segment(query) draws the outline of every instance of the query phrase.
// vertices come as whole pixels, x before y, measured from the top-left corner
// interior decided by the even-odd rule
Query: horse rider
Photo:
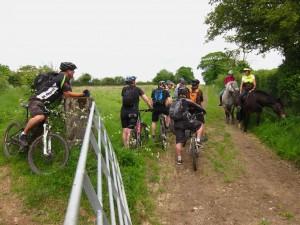
[[[243,100],[245,97],[256,89],[256,80],[255,75],[252,74],[250,68],[244,68],[243,70],[244,74],[242,77],[240,88],[240,94],[239,101],[239,105],[242,106]]]
[[[225,88],[226,86],[229,82],[235,81],[234,75],[232,70],[230,70],[227,75],[224,79],[224,84]],[[225,89],[224,87],[220,93],[219,97],[220,103],[219,101],[219,106],[222,106],[222,97],[224,93]]]

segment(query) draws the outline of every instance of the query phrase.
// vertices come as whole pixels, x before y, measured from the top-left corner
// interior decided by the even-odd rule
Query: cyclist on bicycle
[[[24,130],[20,135],[19,139],[21,146],[25,147],[29,145],[28,144],[27,136],[30,130],[45,121],[47,117],[47,111],[46,106],[50,105],[56,101],[62,98],[62,96],[69,97],[88,97],[90,94],[88,90],[84,90],[83,93],[76,93],[72,92],[70,81],[73,77],[76,69],[76,65],[70,62],[62,62],[60,65],[60,73],[52,72],[45,74],[38,75],[34,83],[35,89],[35,95],[31,96],[29,100],[28,107],[31,117],[27,123]]]
[[[172,100],[168,91],[165,89],[166,85],[165,81],[160,81],[158,85],[158,88],[153,90],[151,96],[153,104],[152,121],[152,138],[155,139],[156,129],[156,125],[159,119],[159,116],[162,114],[166,116],[165,124],[167,129],[168,129],[170,122],[169,111],[169,107],[168,107],[171,103]]]
[[[136,77],[134,76],[130,76],[125,79],[126,85],[122,90],[121,94],[122,98],[122,104],[120,116],[123,131],[122,132],[122,137],[124,146],[127,148],[129,147],[130,133],[132,128],[135,124],[137,118],[139,107],[139,98],[141,97],[145,103],[150,107],[148,108],[152,108],[152,104],[151,101],[146,95],[142,89],[136,86]],[[130,115],[135,115],[135,119],[130,118]]]
[[[180,78],[179,82],[176,87],[174,93],[174,98],[177,99],[179,98],[178,91],[180,89],[186,89],[188,92],[189,90],[186,86],[186,80],[185,82],[184,78]]]
[[[202,108],[203,98],[203,92],[199,88],[200,81],[197,79],[192,81],[192,86],[189,95],[189,99],[193,102],[201,106]],[[201,142],[205,139],[203,139],[204,135],[204,123],[205,125],[204,115],[202,114],[198,114],[196,109],[195,111],[192,106],[190,111],[192,115],[193,114],[196,114],[196,119],[200,121],[202,123],[201,128],[200,127],[201,133],[200,140],[197,141],[199,145],[199,147],[203,147],[201,146]]]
[[[201,123],[199,120],[193,121],[190,120],[190,110],[192,109],[198,113],[206,113],[204,109],[199,105],[195,103],[188,99],[189,95],[189,91],[185,88],[179,88],[178,91],[178,99],[174,102],[172,104],[170,108],[170,115],[174,122],[174,131],[176,138],[176,148],[177,164],[181,164],[183,163],[181,155],[181,151],[187,140],[187,138],[185,134],[185,130],[189,130],[197,132],[197,142],[200,141],[201,133]]]

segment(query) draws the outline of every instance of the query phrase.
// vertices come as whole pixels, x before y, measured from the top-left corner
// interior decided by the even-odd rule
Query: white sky
[[[79,67],[77,75],[83,72],[91,73],[95,77],[136,75],[141,80],[151,80],[158,71],[164,68],[174,72],[182,65],[193,67],[197,77],[201,73],[196,69],[201,57],[211,52],[233,47],[220,38],[207,44],[204,43],[207,28],[204,24],[205,17],[211,8],[206,0],[89,0],[0,0],[0,63],[8,65],[13,69],[17,69],[19,66],[29,64],[33,65],[52,64],[57,68],[61,61],[72,61]],[[278,66],[281,62],[281,57],[277,52],[269,53],[265,58],[251,54],[247,58],[253,68],[272,68]]]

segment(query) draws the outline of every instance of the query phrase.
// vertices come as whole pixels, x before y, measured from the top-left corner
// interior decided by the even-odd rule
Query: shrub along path
[[[253,135],[243,133],[234,126],[225,125],[222,110],[217,108],[217,97],[211,89],[206,91],[210,100],[207,106],[207,132],[209,140],[199,158],[200,168],[196,173],[192,169],[191,157],[185,152],[183,159],[185,163],[181,166],[175,165],[174,142],[167,153],[160,159],[161,171],[161,180],[157,192],[157,215],[161,224],[176,225],[225,225],[229,224],[242,225],[295,225],[300,224],[300,171],[288,162],[282,160],[266,147]]]

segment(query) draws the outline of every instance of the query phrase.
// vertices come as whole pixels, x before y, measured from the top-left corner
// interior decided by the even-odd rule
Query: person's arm
[[[86,95],[83,93],[78,93],[70,91],[67,91],[63,92],[64,97],[83,97]]]
[[[150,107],[148,108],[153,108],[152,103],[152,101],[144,94],[142,95],[141,96],[141,97],[145,103]]]
[[[253,86],[253,88],[249,91],[251,92],[255,90],[256,88],[256,79],[254,79]]]
[[[200,112],[204,112],[202,113],[206,114],[206,111],[202,108],[203,107],[199,105],[188,99],[184,99],[187,101],[189,107],[193,107],[195,109]]]
[[[170,106],[172,103],[172,99],[173,98],[169,97],[166,99],[166,103],[165,104],[166,106]]]

